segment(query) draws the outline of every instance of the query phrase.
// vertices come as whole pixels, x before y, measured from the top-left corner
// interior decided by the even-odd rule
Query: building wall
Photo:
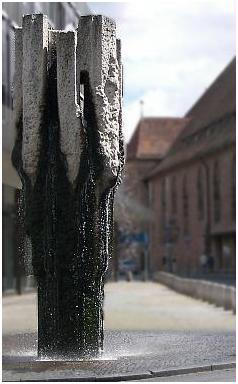
[[[195,275],[201,272],[200,256],[206,252],[205,241],[205,235],[207,231],[207,221],[208,213],[207,196],[206,169],[201,161],[197,160],[188,164],[178,166],[158,175],[150,180],[151,198],[150,203],[157,217],[150,227],[150,255],[152,271],[161,270],[168,270],[182,274]],[[211,253],[214,259],[214,271],[235,271],[235,251],[234,247],[235,235],[235,225],[234,204],[232,197],[234,193],[235,177],[235,146],[215,153],[204,158],[209,170],[210,200],[210,209],[211,223],[210,227]],[[204,212],[201,216],[201,199],[199,210],[198,190],[202,191],[198,186],[198,176],[199,168],[202,176],[202,189]],[[176,176],[176,194],[177,208],[174,213],[172,189],[172,178]],[[214,182],[216,161],[219,169],[218,182]],[[187,181],[187,197],[184,197],[184,180],[185,176]],[[220,219],[215,219],[215,210],[220,207]],[[215,193],[220,188],[220,200],[216,203]],[[223,253],[223,263],[219,262],[219,252]],[[185,217],[184,207],[187,201],[187,217]],[[228,246],[230,255],[226,257],[224,253],[228,253]],[[163,200],[163,189],[165,196]]]
[[[131,159],[126,161],[123,180],[116,195],[116,219],[119,231],[121,235],[134,235],[143,233],[148,235],[148,224],[152,217],[149,207],[149,195],[148,184],[143,179],[148,173],[159,161],[149,160]],[[119,242],[118,251],[120,259],[129,259],[134,261],[140,271],[144,269],[144,259],[146,256],[146,244],[142,242],[132,240],[128,242]]]
[[[139,204],[144,207],[148,207],[148,188],[147,184],[143,179],[148,173],[158,162],[149,160],[140,160],[136,159],[134,160],[128,160],[125,165],[125,172],[123,182],[125,186],[125,189],[129,197],[133,198]]]
[[[3,275],[3,291],[9,289],[16,289],[15,264],[15,260],[14,256],[16,252],[15,245],[15,241],[11,241],[15,238],[15,221],[16,217],[15,194],[15,188],[7,186],[3,186],[2,193],[3,197],[2,212],[2,224],[3,222],[2,231],[2,241],[3,239],[2,247],[3,255],[2,259]]]
[[[127,146],[127,155],[124,174],[123,181],[118,191],[116,200],[120,203],[120,209],[117,215],[119,230],[126,232],[132,235],[131,237],[132,241],[121,245],[121,257],[130,258],[136,258],[144,261],[140,263],[146,273],[148,262],[148,233],[149,225],[154,222],[154,212],[149,203],[151,196],[151,190],[149,187],[148,176],[159,167],[162,160],[173,144],[179,134],[189,121],[187,118],[159,117],[142,117],[137,125],[130,141]]]

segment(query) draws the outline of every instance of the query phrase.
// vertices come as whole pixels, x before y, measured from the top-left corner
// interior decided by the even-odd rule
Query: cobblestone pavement
[[[36,294],[27,294],[20,296],[3,297],[3,381],[34,380],[64,379],[86,377],[91,379],[134,374],[145,374],[150,377],[152,372],[183,367],[204,366],[210,366],[215,363],[229,363],[235,360],[235,316],[230,312],[198,300],[177,293],[160,284],[154,283],[131,282],[107,283],[105,290],[105,347],[102,359],[74,362],[64,361],[38,360],[36,352],[37,338],[36,331],[37,327]]]
[[[105,289],[105,329],[112,330],[144,330],[167,331],[212,331],[219,332],[235,330],[235,315],[231,312],[207,303],[175,292],[160,284],[150,282],[146,283],[140,282],[121,282],[117,283],[107,283]],[[36,293],[29,293],[21,296],[11,296],[3,297],[3,334],[11,334],[25,332],[36,332],[37,328]]]
[[[47,380],[56,378],[61,380],[73,378],[92,378],[91,382],[96,378],[107,378],[117,377],[121,380],[136,375],[133,379],[150,377],[170,371],[170,375],[174,376],[174,369],[184,374],[190,367],[201,367],[205,370],[212,370],[211,365],[227,365],[235,361],[235,333],[222,332],[218,334],[213,332],[183,332],[129,331],[105,331],[105,339],[104,352],[100,358],[69,361],[66,356],[64,360],[56,358],[52,360],[47,358],[39,359],[36,352],[37,338],[36,333],[29,334],[9,335],[3,337],[3,381]]]

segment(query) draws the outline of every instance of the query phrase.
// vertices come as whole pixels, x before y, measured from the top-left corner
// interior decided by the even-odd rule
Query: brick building
[[[151,171],[155,166],[159,164],[176,138],[187,122],[187,118],[161,118],[147,117],[140,120],[130,141],[127,146],[127,152],[124,176],[123,181],[116,196],[116,219],[118,222],[119,230],[123,239],[120,243],[120,258],[129,259],[135,259],[139,269],[143,269],[143,259],[145,255],[145,240],[148,234],[148,223],[153,221],[153,212],[148,205],[149,199],[149,193],[148,184],[144,179]]]
[[[207,270],[235,274],[235,266],[236,182],[235,177],[236,155],[235,151],[236,145],[236,62],[234,58],[232,61],[189,111],[186,115],[190,120],[176,140],[164,159],[144,180],[150,185],[150,207],[155,213],[156,218],[150,228],[150,247],[149,252],[152,271],[165,270],[186,275],[196,275]],[[208,261],[206,267],[202,266],[203,261]]]

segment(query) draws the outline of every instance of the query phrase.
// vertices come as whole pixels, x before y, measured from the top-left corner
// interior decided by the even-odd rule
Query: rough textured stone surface
[[[115,27],[114,23],[100,16],[95,18],[94,28],[102,28],[103,33],[87,36],[87,44],[83,43],[84,35],[78,35],[78,44],[87,54],[97,57],[90,64],[90,71],[85,67],[76,74],[75,54],[75,32],[53,31],[48,24],[47,18],[42,15],[28,15],[23,18],[23,121],[19,112],[16,124],[17,135],[12,156],[13,163],[21,178],[23,187],[23,197],[22,202],[26,237],[30,240],[32,253],[31,259],[33,272],[38,284],[38,356],[67,356],[73,358],[84,355],[97,355],[103,347],[103,305],[105,276],[112,251],[113,223],[113,201],[116,188],[119,183],[124,160],[124,155],[121,128],[121,80],[120,69],[117,65]],[[78,108],[76,87],[84,93],[84,99]],[[104,96],[98,96],[102,83]],[[95,44],[104,49],[94,51]],[[21,81],[21,75],[19,71],[16,83]]]
[[[82,130],[81,121],[79,118],[79,105],[77,104],[76,81],[76,36],[75,32],[51,32],[57,34],[56,39],[57,61],[57,82],[58,102],[60,125],[60,143],[62,152],[65,154],[68,167],[68,177],[71,183],[76,179],[79,170],[81,151],[81,144],[80,131]]]
[[[48,40],[48,21],[46,16],[40,14],[38,15],[26,15],[23,19],[23,70],[22,74],[23,92],[23,123],[24,127],[23,134],[22,150],[23,168],[26,173],[30,178],[32,183],[34,184],[36,178],[36,174],[39,158],[41,142],[41,132],[44,111],[45,109],[46,80]]]
[[[78,88],[80,83],[87,83],[85,78],[89,78],[89,86],[92,93],[92,98],[95,110],[97,126],[97,133],[99,144],[99,150],[103,158],[104,172],[104,178],[107,180],[115,179],[118,173],[120,163],[119,148],[119,124],[121,109],[121,101],[120,66],[118,62],[116,38],[116,27],[114,22],[109,18],[102,16],[85,16],[80,18],[78,28],[77,60],[77,64],[78,82]]]

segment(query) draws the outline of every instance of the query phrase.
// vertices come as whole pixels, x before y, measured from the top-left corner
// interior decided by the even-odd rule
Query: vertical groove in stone
[[[23,169],[30,178],[33,186],[36,179],[36,175],[39,157],[41,141],[40,135],[41,125],[45,108],[45,91],[46,85],[47,63],[48,37],[48,24],[47,17],[41,14],[37,15],[28,15],[24,16],[23,21],[23,70],[22,74],[23,92],[23,124],[24,128],[23,133],[22,154],[23,164]]]
[[[80,131],[82,130],[80,118],[76,116],[79,112],[79,107],[76,103],[77,98],[76,91],[76,33],[71,31],[69,32],[63,32],[57,33],[56,39],[57,55],[57,80],[58,102],[60,125],[60,143],[61,149],[65,156],[67,161],[67,166],[68,168],[67,173],[70,183],[74,182],[78,174],[80,164],[81,148],[82,142],[81,144]]]

